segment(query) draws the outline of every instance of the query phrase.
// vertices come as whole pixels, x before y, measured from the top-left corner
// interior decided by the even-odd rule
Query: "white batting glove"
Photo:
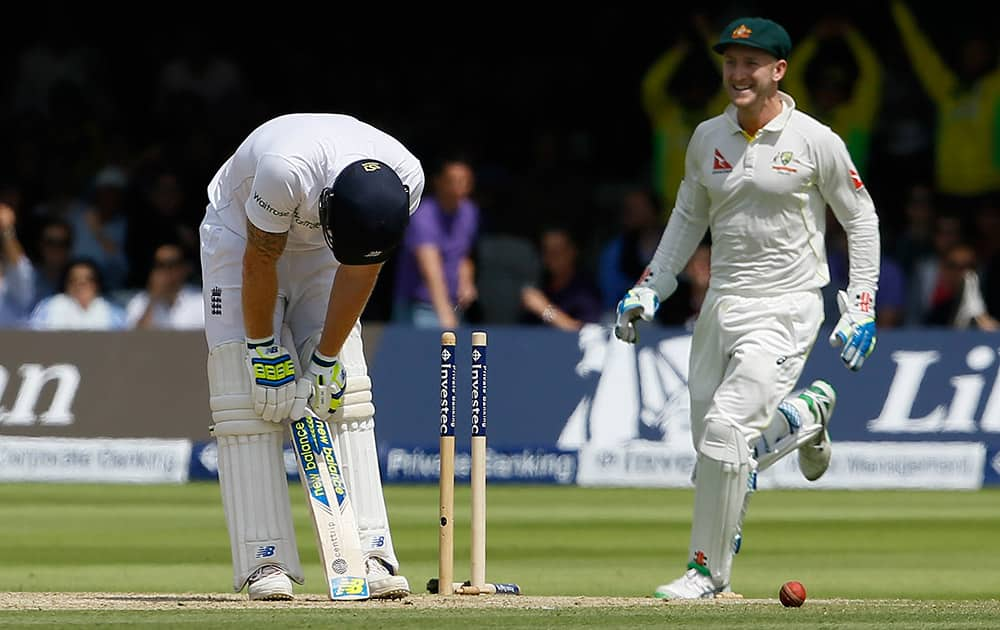
[[[291,355],[271,337],[266,339],[247,339],[247,353],[246,360],[251,382],[251,395],[254,406],[254,412],[264,420],[280,423],[288,418],[295,395],[295,368]]]
[[[322,420],[326,420],[342,406],[347,379],[346,367],[335,357],[328,357],[314,350],[305,375],[297,381],[294,403],[291,410],[292,418],[297,419],[303,417],[307,406]]]
[[[846,367],[853,371],[860,370],[865,360],[875,348],[877,339],[875,316],[875,293],[866,289],[858,290],[849,288],[850,295],[844,291],[838,291],[837,300],[841,316],[829,340],[832,347],[844,346],[840,356]]]
[[[655,291],[647,287],[635,287],[629,290],[617,306],[617,317],[615,329],[615,334],[620,340],[630,343],[635,343],[638,339],[638,333],[634,322],[640,318],[645,321],[651,321],[659,307],[659,299]]]

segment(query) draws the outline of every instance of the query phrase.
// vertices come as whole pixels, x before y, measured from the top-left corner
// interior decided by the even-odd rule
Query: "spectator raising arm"
[[[0,325],[13,324],[23,318],[31,308],[34,300],[34,270],[18,238],[16,227],[16,213],[10,205],[0,202],[0,298],[3,302],[0,306]]]

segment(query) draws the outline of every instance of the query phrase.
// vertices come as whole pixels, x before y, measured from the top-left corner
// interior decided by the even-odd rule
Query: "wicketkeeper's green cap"
[[[718,53],[723,53],[726,47],[733,44],[748,46],[760,49],[771,54],[779,59],[787,59],[792,47],[791,40],[787,32],[782,26],[771,20],[757,17],[746,17],[732,21],[722,32],[718,43],[713,46],[713,50]]]

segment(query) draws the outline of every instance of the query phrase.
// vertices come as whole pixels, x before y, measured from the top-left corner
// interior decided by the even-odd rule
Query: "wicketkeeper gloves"
[[[838,291],[837,300],[841,316],[829,340],[832,347],[844,346],[840,356],[846,366],[853,371],[858,371],[875,348],[877,335],[875,317],[875,290],[849,288],[848,292]]]
[[[615,329],[615,335],[624,342],[635,343],[638,339],[638,334],[635,324],[636,320],[640,318],[646,321],[651,321],[659,307],[659,298],[654,290],[650,288],[639,286],[629,290],[617,306],[617,319]]]

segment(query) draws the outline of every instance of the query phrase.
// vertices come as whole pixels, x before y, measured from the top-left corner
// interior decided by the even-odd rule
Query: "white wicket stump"
[[[357,523],[335,453],[329,426],[309,412],[306,416],[290,423],[291,440],[317,537],[320,556],[327,582],[328,593],[331,600],[362,600],[370,597]]]

